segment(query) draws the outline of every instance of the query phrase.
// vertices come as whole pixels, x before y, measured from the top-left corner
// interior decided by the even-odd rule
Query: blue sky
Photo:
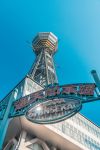
[[[92,77],[90,73],[91,69],[96,69],[100,77],[100,1],[98,0],[37,0],[0,0],[0,99],[2,99],[28,72],[34,60],[35,60],[35,56],[30,46],[27,41],[31,42],[35,35],[39,32],[52,32],[58,37],[59,41],[58,51],[54,57],[58,78],[60,84],[72,83],[85,82],[94,82]],[[100,126],[100,101],[91,103],[84,104],[82,112],[85,116]]]

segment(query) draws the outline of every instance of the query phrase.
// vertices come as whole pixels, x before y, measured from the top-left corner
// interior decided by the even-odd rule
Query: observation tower
[[[42,86],[48,85],[51,84],[59,82],[57,81],[57,77],[55,71],[54,63],[53,60],[53,56],[55,53],[57,49],[58,44],[58,40],[56,36],[53,33],[49,32],[41,32],[33,39],[32,43],[33,51],[35,52],[36,56],[36,60],[31,69],[29,73],[30,78],[34,79],[34,80]]]

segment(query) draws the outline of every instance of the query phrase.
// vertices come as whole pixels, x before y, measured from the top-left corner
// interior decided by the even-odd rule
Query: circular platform
[[[42,51],[40,50],[44,50],[43,49],[47,51],[51,54],[54,54],[56,52],[58,43],[58,39],[57,38],[53,33],[49,32],[39,32],[37,36],[33,39],[32,44],[33,49],[37,55]]]

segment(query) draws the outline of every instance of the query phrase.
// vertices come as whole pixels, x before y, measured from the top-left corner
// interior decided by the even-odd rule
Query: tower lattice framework
[[[51,84],[56,83],[58,82],[55,70],[53,59],[53,55],[55,54],[57,47],[57,41],[58,41],[56,36],[50,32],[45,32],[41,33],[41,32],[33,39],[32,43],[33,49],[35,52],[36,56],[36,60],[31,69],[29,73],[30,78],[34,79],[37,83],[44,87],[46,85],[47,85]]]

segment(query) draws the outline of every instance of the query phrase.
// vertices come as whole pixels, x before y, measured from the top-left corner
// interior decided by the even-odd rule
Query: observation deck
[[[51,32],[39,32],[37,36],[33,39],[32,44],[33,49],[37,56],[42,50],[48,51],[50,55],[51,54],[52,55],[56,52],[58,44],[58,40],[56,36]]]

